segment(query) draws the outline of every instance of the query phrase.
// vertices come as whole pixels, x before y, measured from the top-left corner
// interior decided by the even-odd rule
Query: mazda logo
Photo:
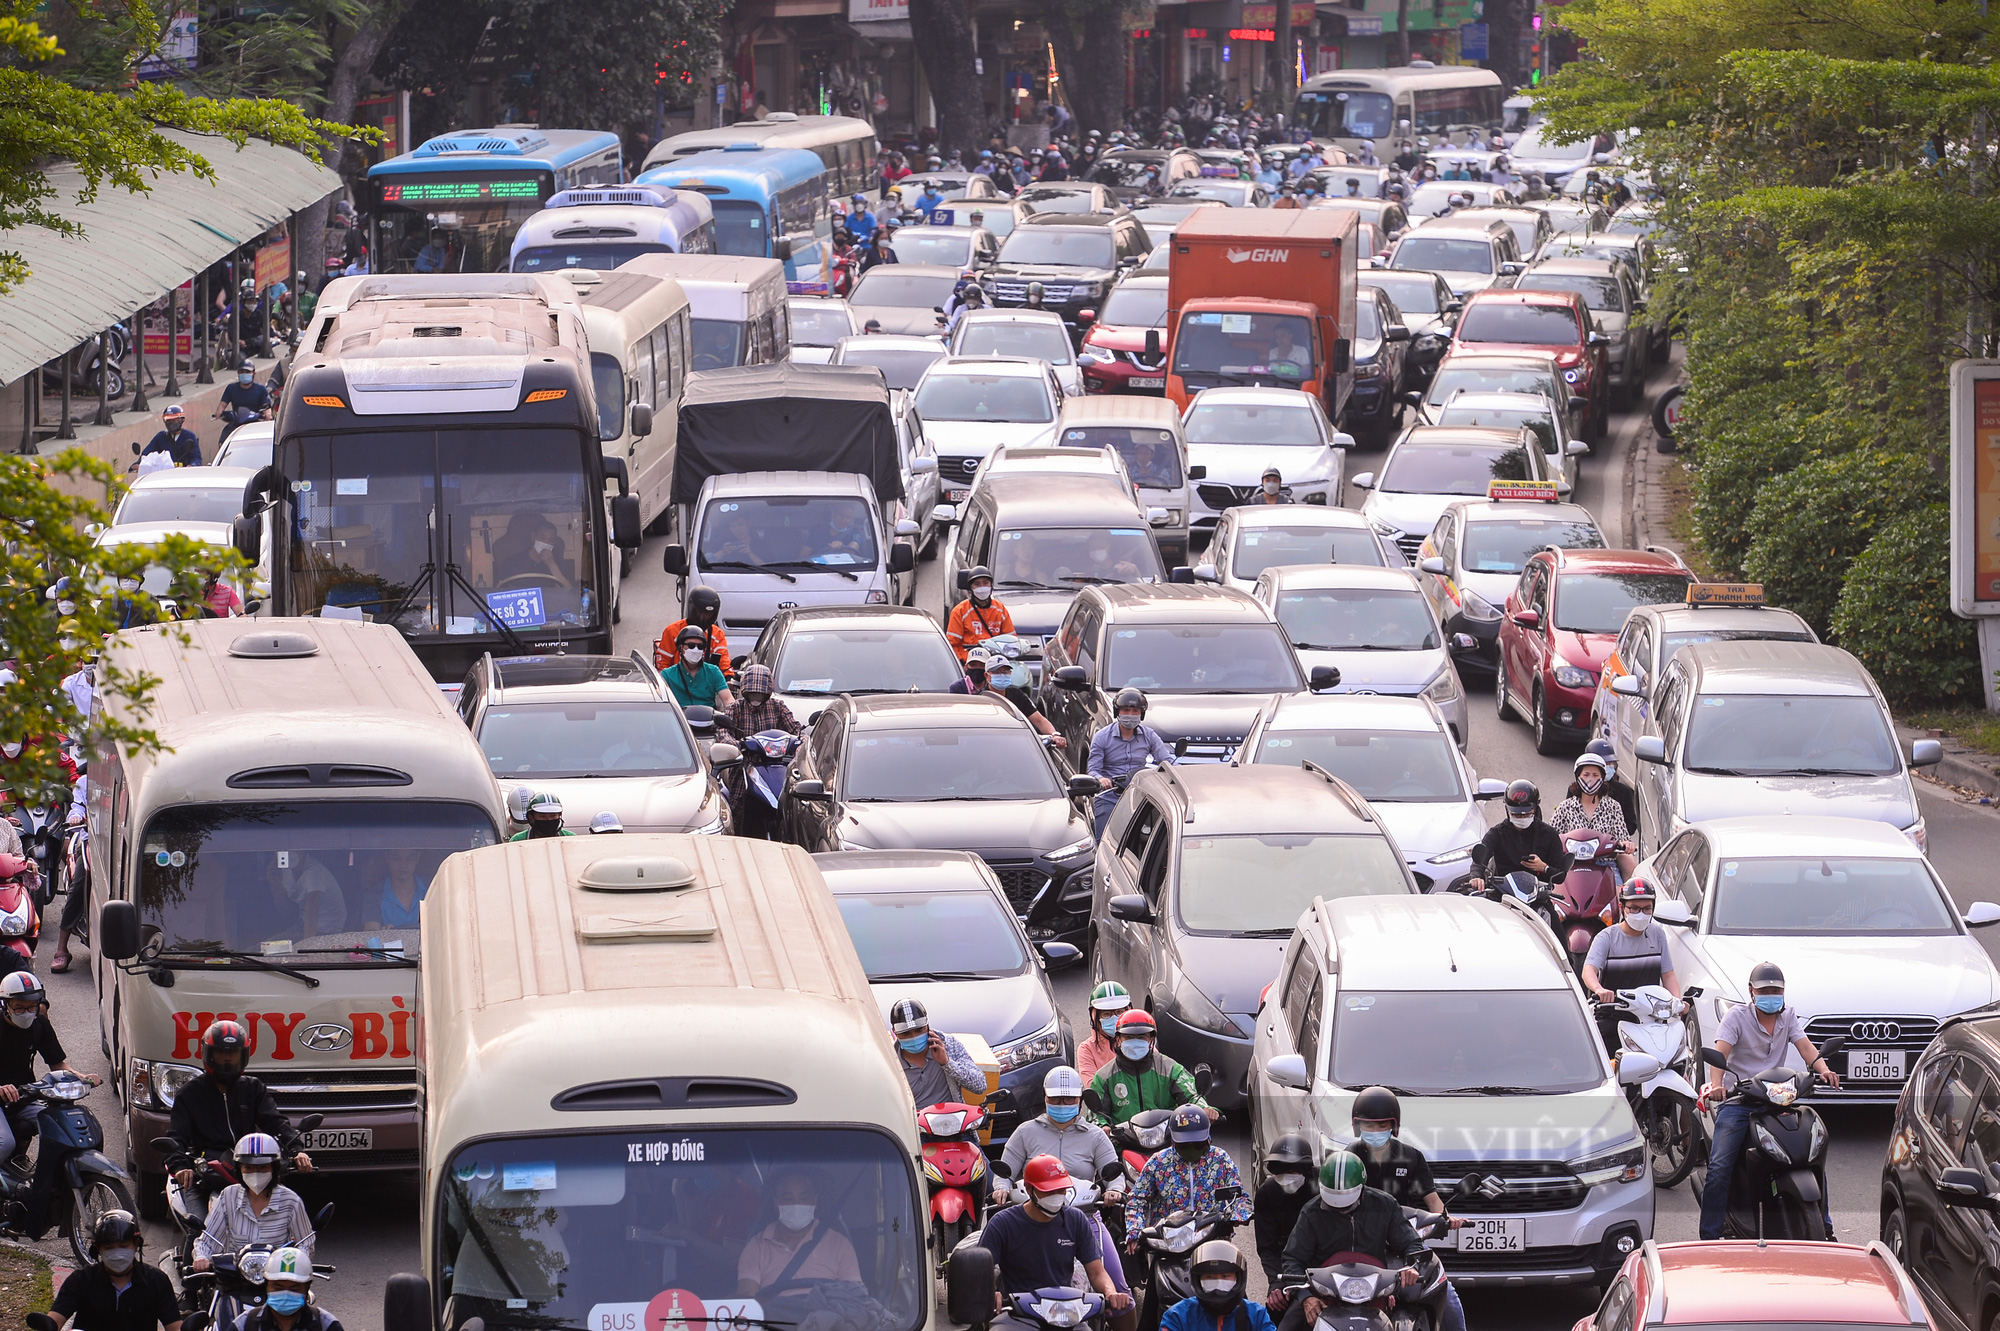
[[[1900,1024],[1892,1021],[1860,1021],[1852,1024],[1849,1031],[1850,1038],[1860,1041],[1897,1041],[1902,1034]]]
[[[335,1051],[345,1047],[351,1042],[352,1034],[348,1027],[335,1023],[322,1023],[305,1028],[300,1037],[301,1043],[308,1049],[319,1052]]]

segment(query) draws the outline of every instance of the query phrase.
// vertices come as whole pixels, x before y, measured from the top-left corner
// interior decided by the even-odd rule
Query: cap
[[[1282,479],[1281,470],[1273,465],[1264,469],[1260,479]]]
[[[983,646],[975,646],[968,650],[965,660],[966,665],[970,666],[976,663],[982,666],[988,666],[996,659],[991,651]]]
[[[890,1022],[894,1033],[900,1036],[929,1027],[927,1010],[922,1001],[906,998],[897,1000],[890,1009]]]
[[[1170,1138],[1177,1143],[1209,1142],[1211,1134],[1209,1118],[1203,1110],[1193,1105],[1182,1105],[1174,1111],[1169,1126]]]
[[[624,831],[621,821],[615,813],[607,810],[593,816],[589,828],[592,834],[620,833]]]

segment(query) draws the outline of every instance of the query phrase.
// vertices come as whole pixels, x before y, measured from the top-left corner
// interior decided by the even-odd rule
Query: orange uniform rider
[[[1011,615],[1004,605],[993,599],[993,574],[987,566],[979,565],[968,571],[966,584],[971,597],[953,607],[947,619],[946,638],[962,663],[969,650],[987,639],[1015,632]]]
[[[704,585],[696,585],[688,591],[685,606],[685,617],[666,626],[656,644],[654,654],[656,668],[664,671],[670,668],[680,659],[676,643],[680,631],[691,624],[705,631],[709,641],[708,659],[722,671],[726,680],[734,682],[735,674],[731,664],[726,631],[719,621],[720,601],[718,592]]]

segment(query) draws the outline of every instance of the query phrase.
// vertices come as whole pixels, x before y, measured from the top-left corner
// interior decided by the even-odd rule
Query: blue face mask
[[[1363,1143],[1373,1150],[1379,1150],[1388,1144],[1392,1134],[1387,1131],[1378,1131],[1376,1132],[1363,1132],[1359,1134]]]
[[[290,1314],[298,1312],[305,1305],[306,1297],[302,1292],[288,1290],[271,1293],[266,1300],[267,1306],[275,1312],[282,1314]]]
[[[1774,1015],[1782,1011],[1785,1005],[1785,1000],[1782,994],[1755,995],[1754,1000],[1756,1009],[1761,1013],[1769,1015]]]
[[[1053,1123],[1067,1123],[1073,1121],[1078,1115],[1080,1111],[1080,1105],[1061,1105],[1049,1104],[1045,1106],[1047,1116]]]
[[[904,1053],[916,1053],[924,1051],[929,1045],[929,1033],[925,1032],[908,1038],[899,1040],[897,1045]]]
[[[1150,1054],[1150,1045],[1148,1041],[1142,1040],[1125,1040],[1120,1042],[1120,1052],[1125,1058],[1135,1061],[1144,1059]]]
[[[1099,1022],[1100,1029],[1107,1039],[1115,1035],[1117,1020],[1116,1015],[1104,1019]]]

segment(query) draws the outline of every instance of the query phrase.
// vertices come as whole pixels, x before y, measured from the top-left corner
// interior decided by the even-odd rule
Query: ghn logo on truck
[[[1262,263],[1284,263],[1289,261],[1289,249],[1252,248],[1227,250],[1224,255],[1231,264],[1240,264],[1245,262]]]

